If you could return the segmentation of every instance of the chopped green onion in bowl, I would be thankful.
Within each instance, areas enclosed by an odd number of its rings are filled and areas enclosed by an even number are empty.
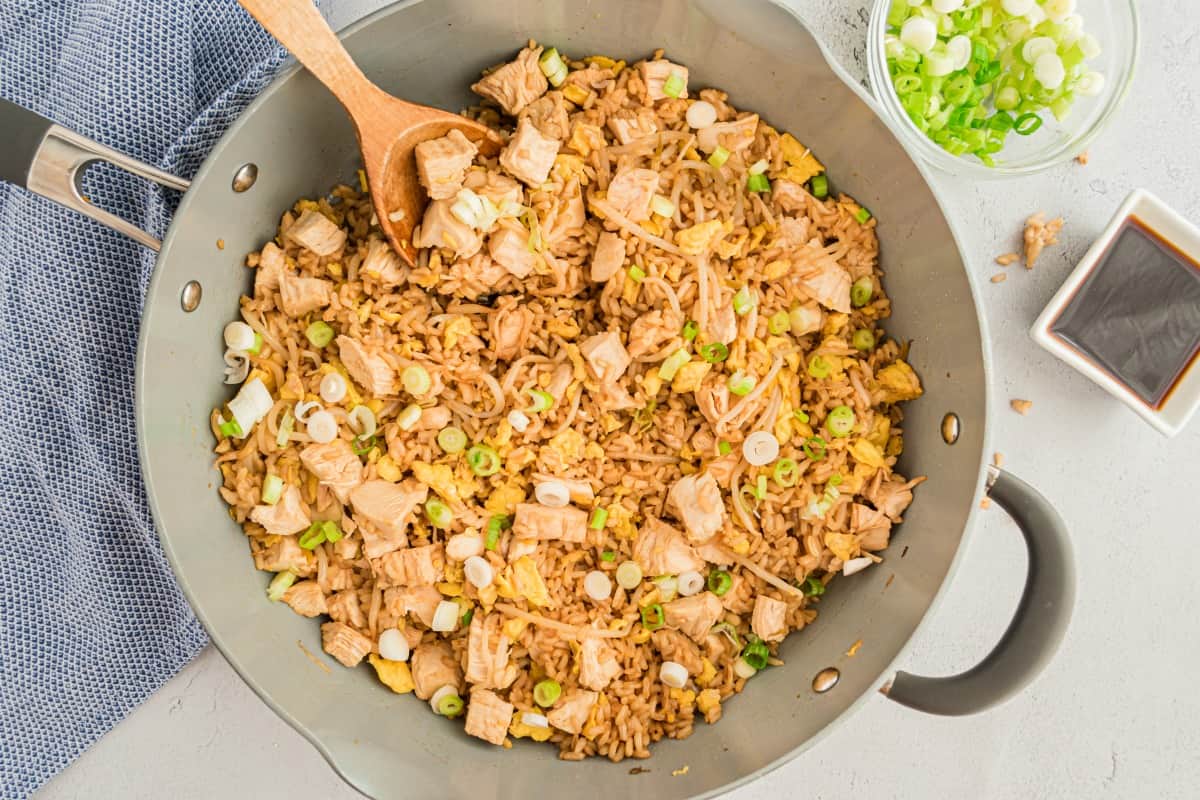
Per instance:
[[[872,280],[869,276],[865,276],[855,281],[852,285],[850,294],[851,300],[851,305],[856,308],[860,308],[868,304],[872,299],[874,292],[874,285]]]
[[[673,381],[680,369],[691,360],[691,354],[685,349],[680,348],[665,359],[659,367],[657,373],[658,377],[664,381]]]
[[[531,405],[525,409],[526,412],[533,413],[541,413],[550,410],[555,404],[555,399],[551,394],[543,390],[537,389],[528,390],[532,400]]]
[[[554,705],[561,695],[562,689],[560,684],[556,681],[552,679],[545,679],[535,684],[533,691],[533,698],[535,703],[544,708],[548,708]]]
[[[449,527],[454,517],[453,513],[447,504],[441,500],[436,498],[430,498],[425,504],[424,510],[428,520],[435,528],[444,529]]]
[[[445,453],[450,454],[458,453],[465,449],[468,441],[466,433],[460,428],[453,426],[449,426],[439,431],[436,438],[439,446]]]
[[[432,389],[432,379],[427,370],[420,366],[414,366],[405,367],[401,374],[401,381],[405,391],[416,397],[426,394]]]
[[[729,357],[729,350],[727,346],[720,342],[712,342],[701,347],[699,350],[700,355],[706,362],[714,364],[723,362]]]
[[[733,581],[732,577],[728,571],[719,569],[715,569],[709,573],[707,580],[707,588],[715,595],[720,597],[726,594],[732,586]]]
[[[747,375],[740,371],[737,371],[730,376],[727,383],[728,388],[731,393],[738,396],[744,396],[750,393],[754,388],[756,384],[756,380],[753,376]]]
[[[743,285],[735,294],[732,301],[733,309],[737,315],[743,316],[753,309],[757,303],[757,299],[753,290],[749,286]]]
[[[838,405],[830,411],[825,421],[825,427],[830,434],[837,438],[846,438],[852,431],[857,420],[854,412],[848,405]]]
[[[280,498],[284,484],[280,476],[272,474],[267,474],[263,480],[261,496],[262,503],[269,505],[275,505]]]
[[[774,335],[781,335],[788,332],[791,328],[791,323],[789,311],[780,311],[771,315],[768,320],[768,332]]]
[[[275,575],[269,584],[267,591],[268,599],[273,602],[277,602],[281,600],[286,591],[296,581],[297,576],[294,572],[288,571],[283,571]]]
[[[335,334],[333,328],[328,324],[323,321],[318,320],[310,324],[307,328],[305,332],[306,337],[313,346],[319,348],[325,348],[333,339]]]
[[[706,162],[713,167],[719,169],[725,164],[730,156],[730,151],[722,146],[718,145],[709,156]]]
[[[485,477],[493,475],[499,471],[501,464],[499,455],[492,447],[484,445],[476,445],[467,450],[467,461],[472,472],[478,476]]]
[[[568,74],[568,68],[556,48],[549,48],[542,53],[539,59],[539,67],[551,85],[557,88],[563,84]]]

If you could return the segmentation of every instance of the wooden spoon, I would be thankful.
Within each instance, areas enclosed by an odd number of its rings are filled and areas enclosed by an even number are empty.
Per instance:
[[[504,143],[496,132],[486,126],[456,114],[407,102],[386,93],[364,76],[310,0],[239,0],[240,4],[302,64],[339,99],[354,123],[379,225],[394,248],[411,265],[416,261],[411,232],[423,214],[427,195],[419,183],[413,150],[419,142],[443,136],[454,128],[476,143],[483,155],[497,154]]]

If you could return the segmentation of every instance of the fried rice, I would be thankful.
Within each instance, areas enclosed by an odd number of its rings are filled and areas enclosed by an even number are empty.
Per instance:
[[[918,482],[894,472],[903,444],[901,403],[922,393],[903,344],[883,334],[891,306],[881,283],[875,221],[863,206],[831,191],[823,166],[797,139],[730,105],[723,91],[688,87],[686,68],[656,54],[634,65],[599,56],[575,61],[531,43],[511,62],[490,71],[473,87],[485,100],[467,113],[496,127],[511,141],[499,158],[484,158],[459,134],[425,144],[416,157],[432,201],[413,237],[420,256],[410,268],[384,243],[364,180],[298,203],[282,217],[276,239],[246,258],[256,283],[226,334],[229,383],[243,383],[237,397],[211,415],[223,498],[245,533],[257,568],[273,573],[268,596],[321,623],[325,651],[349,668],[367,658],[388,688],[430,701],[435,713],[465,717],[466,732],[502,746],[519,737],[553,742],[563,759],[647,757],[652,741],[689,736],[698,717],[715,724],[726,700],[777,658],[780,641],[813,621],[830,580],[878,564]]]

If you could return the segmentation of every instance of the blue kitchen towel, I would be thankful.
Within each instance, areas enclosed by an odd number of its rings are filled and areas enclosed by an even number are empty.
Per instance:
[[[134,361],[140,314],[154,254],[80,216],[8,184],[0,183],[0,587],[0,799],[26,797],[100,737],[197,654],[207,639],[172,577],[150,517],[137,459],[134,414]],[[277,71],[286,54],[233,0],[0,0],[0,95],[103,143],[183,176],[191,176],[223,131]],[[174,205],[161,191],[115,171],[99,168],[90,171],[85,191],[95,202],[162,235]]]

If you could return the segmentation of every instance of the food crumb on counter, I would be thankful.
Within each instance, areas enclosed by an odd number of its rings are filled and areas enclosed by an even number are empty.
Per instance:
[[[1005,462],[1004,455],[1000,452],[996,451],[993,455],[993,464],[998,468],[1002,468]]]
[[[647,768],[641,767],[634,767],[629,770],[628,775],[638,775],[645,774],[651,772],[651,770]]]
[[[225,241],[222,237],[216,240],[216,245],[219,250],[225,250]]]
[[[1010,403],[1013,410],[1022,415],[1027,415],[1033,404],[1032,401],[1023,399],[1012,399]]]
[[[686,775],[689,770],[689,765],[684,764],[681,768],[672,771],[672,776],[679,776]]]
[[[1015,262],[1020,259],[1020,254],[1013,252],[1009,252],[999,256],[995,259],[996,263],[1002,266],[1007,266]]]
[[[851,647],[846,651],[845,655],[848,657],[854,657],[857,653],[861,647],[863,643],[863,639],[859,639],[853,643]]]
[[[997,273],[990,278],[990,282],[996,284],[1004,282],[1008,278],[1007,273]]]
[[[1086,166],[1089,162],[1089,151],[1084,151],[1076,156],[1076,161],[1082,166]]]
[[[980,502],[980,508],[983,510],[988,510],[991,505],[991,500],[987,497],[983,497]]]
[[[1047,222],[1043,211],[1038,211],[1026,220],[1023,236],[1025,268],[1031,270],[1045,247],[1059,243],[1057,237],[1063,226],[1063,220],[1061,216]]]

